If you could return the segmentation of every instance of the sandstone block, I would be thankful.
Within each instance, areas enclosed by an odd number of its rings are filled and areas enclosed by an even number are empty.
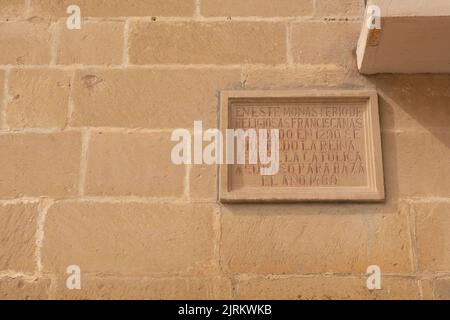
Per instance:
[[[6,109],[7,123],[10,128],[29,128],[37,127],[42,128],[55,127],[60,128],[64,127],[67,122],[70,84],[70,73],[65,71],[50,69],[17,69],[11,71],[9,82],[9,93],[11,100]]]
[[[228,22],[204,23],[190,22],[186,23],[146,22],[136,22],[130,28],[129,52],[131,64],[217,64],[221,65],[230,64],[280,64],[286,62],[286,27],[283,23],[261,22]]]
[[[0,197],[7,198],[13,198],[31,196],[63,197],[77,194],[80,166],[81,144],[80,134],[71,132],[64,133],[40,134],[31,133],[17,134],[0,134],[0,143],[2,150],[2,157],[0,157]]]
[[[15,204],[13,205],[0,205],[0,243],[2,244],[0,258],[0,270],[12,270],[16,272],[27,272],[31,273],[35,271],[36,264],[35,259],[36,243],[37,219],[38,213],[37,204]]]
[[[0,22],[0,48],[8,48],[8,50],[0,50],[0,64],[28,65],[31,64],[49,64],[51,57],[51,33],[49,25],[42,23],[20,22]]]
[[[172,144],[169,133],[155,134],[145,134],[135,133],[131,134],[109,133],[93,133],[90,140],[86,178],[85,192],[90,195],[131,196],[180,197],[184,191],[185,166],[172,164],[171,157]]]
[[[100,273],[104,274],[141,276],[152,274],[203,272],[211,266],[213,255],[213,207],[206,205],[126,203],[108,203],[86,202],[77,203],[61,202],[51,207],[47,216],[43,249],[43,263],[44,271],[54,274],[64,274],[68,265],[79,265],[82,274]]]
[[[151,70],[131,69],[129,70],[85,70],[76,73],[74,99],[75,107],[72,124],[74,126],[79,126],[165,128],[185,128],[192,129],[194,120],[202,120],[204,126],[209,128],[216,127],[218,100],[218,91],[227,89],[240,87],[240,70],[188,69],[184,70],[160,69]]]

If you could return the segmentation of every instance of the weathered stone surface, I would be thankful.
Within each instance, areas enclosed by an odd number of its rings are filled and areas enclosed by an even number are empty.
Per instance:
[[[448,176],[450,169],[448,162],[450,155],[450,149],[448,146],[450,139],[450,133],[441,131],[406,131],[402,132],[385,132],[382,137],[384,160],[384,170],[386,186],[386,192],[393,197],[442,196],[447,198],[450,194],[450,179],[442,178]]]
[[[102,0],[78,0],[76,3],[80,8],[83,17],[113,17],[136,16],[193,16],[195,9],[195,0],[110,0],[106,1]],[[66,10],[68,6],[75,3],[71,0],[63,0],[59,1],[32,1],[32,14],[45,17],[63,17],[67,16]]]
[[[189,22],[185,23],[147,22],[132,23],[129,43],[130,45],[129,51],[131,64],[253,64],[261,63],[268,64],[278,64],[286,62],[286,27],[283,23],[261,22],[228,22],[206,23]]]
[[[306,67],[284,68],[270,68],[267,67],[244,69],[244,82],[245,88],[250,90],[255,89],[292,89],[314,87],[341,87],[347,84],[345,72],[342,68],[332,67],[334,68],[319,67],[313,66],[315,67],[304,66]]]
[[[313,14],[313,10],[314,8],[312,0],[279,0],[275,1],[267,0],[249,0],[245,1],[235,0],[229,0],[225,1],[221,0],[203,0],[201,3],[201,14],[204,16],[262,16],[266,17],[289,16],[309,16]]]
[[[5,76],[5,72],[2,70],[0,70],[0,129],[4,126],[5,116],[5,107],[4,94],[5,96],[4,88]]]
[[[305,276],[303,277],[267,278],[258,278],[250,280],[239,281],[237,285],[237,299],[276,299],[299,300],[348,300],[346,299],[358,300],[377,299],[381,300],[400,299],[421,299],[417,280],[406,278],[382,277],[381,290],[369,290],[366,285],[367,278],[363,277],[347,276]]]
[[[450,75],[439,75],[435,74],[419,75],[394,75],[392,74],[386,75],[381,74],[371,77],[374,84],[376,84],[379,97],[381,122],[382,126],[386,129],[404,129],[415,130],[433,128],[447,128],[450,121],[450,113],[447,108],[450,104]]]
[[[434,289],[435,299],[446,300],[450,300],[450,279],[446,278],[447,279],[439,279],[435,280],[434,286],[435,288]]]
[[[6,205],[0,205],[0,241],[1,245],[0,256],[0,271],[12,270],[16,272],[34,272],[36,265],[35,259],[36,243],[35,235],[37,230],[37,218],[38,212],[37,204],[16,204]]]
[[[316,11],[315,16],[338,17],[353,17],[351,16],[361,17],[363,13],[364,9],[364,1],[344,0],[316,0]]]
[[[122,63],[123,59],[124,33],[124,22],[83,22],[82,26],[80,30],[69,30],[64,23],[59,23],[60,32],[57,53],[57,64],[80,64],[109,65],[114,64],[118,65]]]
[[[240,70],[188,69],[181,70],[165,69],[146,70],[138,69],[129,69],[127,70],[84,70],[76,73],[74,93],[75,107],[72,125],[77,126],[139,127],[150,128],[186,128],[191,129],[195,120],[202,120],[204,127],[215,127],[216,123],[218,103],[218,91],[227,89],[240,88]]]
[[[302,22],[293,24],[292,33],[292,55],[295,63],[304,64],[334,64],[350,68],[356,68],[356,63],[353,54],[354,49],[356,45],[355,39],[357,39],[360,29],[361,23],[357,22]]]
[[[21,0],[0,0],[0,20],[4,21],[8,21],[12,19],[22,18],[25,14],[26,6],[25,1]]]
[[[76,0],[0,0],[0,93],[0,299],[281,299],[450,299],[449,217],[450,171],[450,76],[446,74],[385,74],[366,76],[359,73],[355,51],[363,20],[363,0]],[[386,203],[332,203],[217,205],[217,171],[214,165],[174,166],[170,159],[172,129],[180,128],[193,129],[193,121],[202,120],[204,129],[217,127],[221,91],[227,90],[376,89],[379,96],[386,195]],[[392,54],[383,55],[399,70],[408,64],[420,69],[428,58],[434,63],[448,62],[448,43],[438,39],[450,31],[448,18],[435,16],[446,14],[448,0],[375,1],[390,6],[383,16],[421,13],[422,18],[399,18],[400,23],[381,21],[385,32],[394,27],[408,35],[392,42],[393,48],[407,43],[409,48],[400,60]],[[383,290],[367,291],[365,271],[370,264],[381,266]],[[66,289],[66,268],[73,263],[81,266],[82,290]],[[74,4],[81,6],[81,30],[66,29],[67,6]],[[53,203],[44,222],[42,252],[37,251],[37,220],[43,204]],[[424,59],[411,64],[409,53],[421,55]],[[377,51],[377,32],[369,39]],[[43,277],[37,277],[40,257]],[[433,29],[431,37],[420,36]],[[433,72],[444,72],[441,66]]]
[[[44,271],[64,275],[67,266],[75,264],[79,266],[83,274],[95,273],[136,276],[140,275],[196,272],[200,274],[211,267],[214,253],[213,212],[212,205],[126,203],[65,202],[56,204],[49,209],[45,226],[45,235],[42,252]]]
[[[411,245],[407,213],[407,207],[392,205],[342,205],[337,206],[320,204],[288,205],[229,205],[222,208],[222,239],[221,250],[222,264],[226,271],[237,273],[296,274],[333,272],[342,273],[365,273],[368,265],[378,265],[383,272],[412,272],[410,249]]]
[[[423,300],[431,300],[435,299],[435,297],[433,285],[433,281],[434,280],[425,278],[425,279],[420,280],[419,284],[420,283],[422,295]]]
[[[8,23],[0,22],[0,48],[8,48],[8,50],[0,50],[0,64],[13,64],[17,65],[32,64],[49,64],[51,57],[51,34],[49,25],[42,23],[20,22]]]
[[[81,149],[81,138],[79,133],[71,132],[61,133],[44,134],[32,133],[0,134],[0,144],[2,148],[2,156],[0,160],[0,198],[14,198],[26,196],[43,196],[58,197],[75,195],[78,191]]]
[[[185,165],[174,165],[171,160],[171,150],[173,146],[171,142],[169,133],[148,134],[134,133],[130,134],[114,133],[104,133],[98,132],[91,135],[86,177],[86,184],[85,191],[87,195],[140,196],[167,197],[179,197],[184,193]]]
[[[195,199],[202,199],[217,200],[217,166],[212,165],[192,165],[190,173],[190,185],[189,192],[190,198]]]
[[[48,293],[50,285],[50,280],[43,278],[36,278],[30,277],[25,278],[17,277],[19,278],[4,277],[0,277],[0,299],[5,300],[29,300],[48,299],[49,297]]]
[[[16,69],[11,72],[9,82],[9,94],[11,97],[11,102],[6,106],[7,123],[10,128],[22,128],[37,127],[41,128],[56,127],[60,128],[64,127],[67,122],[69,93],[70,87],[70,73],[65,71],[57,70],[25,69]]]
[[[173,278],[147,278],[133,277],[129,278],[123,277],[107,277],[103,278],[90,276],[82,277],[81,290],[68,290],[65,285],[65,278],[57,280],[55,298],[60,299],[123,299],[127,300],[132,299],[158,299],[187,299],[191,300],[202,299],[231,299],[231,282],[225,278],[217,277]]]
[[[417,244],[417,251],[419,263],[419,267],[421,271],[429,271],[427,272],[439,271],[450,272],[450,235],[448,231],[450,228],[450,217],[449,212],[450,208],[450,204],[446,203],[427,203],[425,204],[415,204],[411,205],[411,212],[415,215]]]

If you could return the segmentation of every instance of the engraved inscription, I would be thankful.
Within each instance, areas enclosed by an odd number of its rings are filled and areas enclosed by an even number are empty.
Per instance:
[[[223,127],[246,130],[251,129],[279,129],[279,171],[274,175],[268,176],[260,175],[260,164],[233,164],[222,170],[221,196],[222,200],[293,200],[313,200],[317,199],[332,200],[378,200],[385,197],[382,182],[381,150],[378,120],[378,110],[374,96],[352,94],[348,97],[337,94],[326,96],[310,97],[306,95],[271,97],[258,97],[256,93],[241,97],[237,95],[226,96],[227,102],[222,101],[222,108],[227,108],[226,119],[222,119]],[[250,149],[250,140],[245,142],[246,160]]]
[[[280,169],[277,175],[271,176],[260,176],[258,164],[234,165],[232,171],[233,188],[253,186],[270,187],[332,186],[364,186],[366,179],[365,173],[366,169],[365,159],[363,118],[366,107],[361,104],[335,104],[329,105],[298,102],[300,103],[272,104],[263,103],[245,104],[234,103],[231,110],[232,128],[252,129],[279,129],[280,142],[279,147]],[[247,140],[246,145],[247,152],[249,145]]]

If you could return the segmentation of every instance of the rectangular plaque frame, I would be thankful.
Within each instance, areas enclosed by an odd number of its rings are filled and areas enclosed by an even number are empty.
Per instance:
[[[234,102],[255,103],[274,103],[288,99],[303,102],[311,102],[329,104],[345,101],[363,103],[367,106],[367,112],[364,112],[364,139],[367,182],[364,186],[340,186],[326,187],[322,186],[304,187],[252,187],[233,190],[232,185],[232,164],[221,164],[219,171],[219,198],[222,203],[289,202],[328,201],[345,201],[366,202],[381,201],[385,199],[380,128],[378,109],[378,98],[376,90],[313,90],[279,91],[257,90],[255,91],[221,91],[220,96],[220,127],[224,138],[226,129],[233,128],[230,124],[232,115],[230,111]]]

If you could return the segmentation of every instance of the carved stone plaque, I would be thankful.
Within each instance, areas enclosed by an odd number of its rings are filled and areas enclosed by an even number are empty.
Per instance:
[[[225,202],[285,202],[308,201],[375,201],[384,199],[384,189],[377,92],[373,91],[344,90],[332,91],[312,90],[308,91],[221,91],[221,130],[223,138],[238,131],[246,134],[240,147],[235,136],[226,141],[228,148],[232,139],[235,143],[232,148],[234,154],[244,151],[245,162],[233,159],[220,166],[220,201]],[[250,150],[259,155],[256,163],[250,161]],[[268,161],[269,156],[274,155],[278,149],[278,156]],[[273,141],[278,141],[278,147],[274,148]],[[257,137],[252,136],[249,132],[256,133]],[[260,154],[261,150],[267,154]]]

